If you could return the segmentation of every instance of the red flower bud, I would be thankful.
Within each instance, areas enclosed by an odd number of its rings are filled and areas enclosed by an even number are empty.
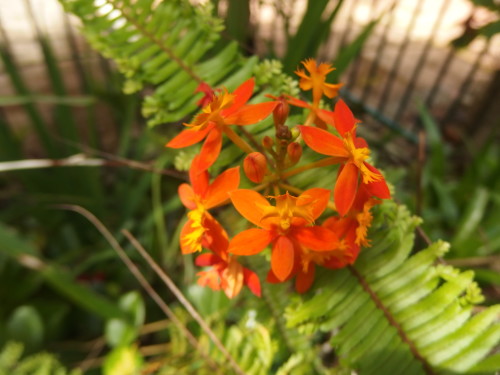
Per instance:
[[[257,183],[261,183],[267,171],[267,162],[265,157],[262,153],[254,152],[247,155],[244,160],[243,164],[243,168],[246,175],[252,182]]]
[[[274,141],[270,136],[264,136],[262,140],[262,144],[265,149],[271,149],[273,147]]]
[[[278,99],[278,104],[275,108],[273,112],[273,116],[274,122],[276,126],[280,125],[284,125],[289,113],[289,105],[286,100],[282,95]]]
[[[299,143],[295,142],[291,142],[287,147],[287,155],[292,165],[296,164],[300,159],[302,155],[302,147]]]

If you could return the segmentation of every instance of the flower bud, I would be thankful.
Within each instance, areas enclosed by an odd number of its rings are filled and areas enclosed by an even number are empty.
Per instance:
[[[290,131],[291,133],[291,139],[293,140],[297,139],[297,138],[300,134],[300,132],[297,127],[292,127]]]
[[[243,164],[243,168],[246,175],[252,182],[257,183],[262,182],[267,171],[267,162],[265,157],[262,153],[254,152],[247,155],[244,160]]]
[[[302,155],[302,147],[299,143],[295,142],[291,142],[287,147],[287,155],[292,165],[296,164],[300,159]]]
[[[262,140],[262,144],[265,149],[270,149],[272,148],[274,144],[274,139],[269,136],[264,136]]]
[[[276,126],[283,125],[284,125],[289,113],[289,105],[283,96],[278,97],[278,104],[275,108],[273,112],[273,116],[274,122]]]

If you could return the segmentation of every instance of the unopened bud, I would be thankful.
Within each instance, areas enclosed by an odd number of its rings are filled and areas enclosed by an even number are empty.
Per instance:
[[[289,113],[289,105],[283,96],[278,97],[278,104],[275,108],[273,112],[273,116],[274,122],[276,126],[283,125],[284,125]]]
[[[297,138],[300,134],[300,132],[297,127],[292,127],[291,130],[291,139],[293,140],[297,139]]]
[[[265,149],[270,149],[272,148],[274,144],[274,139],[269,136],[264,136],[262,140],[262,144]]]
[[[290,140],[292,137],[292,135],[289,128],[287,126],[281,125],[276,127],[276,137],[279,139]]]
[[[254,152],[247,155],[244,160],[243,164],[243,168],[246,175],[252,182],[256,183],[260,183],[264,178],[267,171],[267,162],[265,157],[262,153]]]
[[[302,155],[302,147],[299,143],[295,142],[293,142],[287,145],[287,155],[292,165],[296,164],[300,159]]]

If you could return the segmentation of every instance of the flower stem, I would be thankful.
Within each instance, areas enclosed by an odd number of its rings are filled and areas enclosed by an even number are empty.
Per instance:
[[[242,150],[248,154],[254,152],[255,150],[244,140],[237,134],[228,126],[223,126],[222,128],[224,133],[225,133],[232,142]]]
[[[293,176],[304,171],[325,166],[337,164],[345,160],[344,158],[333,157],[329,157],[327,158],[321,159],[315,162],[310,163],[290,170],[282,174],[281,175],[281,179],[285,179],[289,177]]]

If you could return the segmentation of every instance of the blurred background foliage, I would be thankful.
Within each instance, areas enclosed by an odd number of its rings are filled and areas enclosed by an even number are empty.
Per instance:
[[[397,2],[387,1],[356,27],[353,35],[339,34],[336,25],[349,24],[356,9],[355,1],[339,0],[290,1],[213,0],[210,7],[192,6],[186,1],[170,2],[144,32],[153,34],[143,56],[134,56],[134,48],[125,48],[134,32],[120,40],[106,20],[109,14],[108,4],[134,12],[133,1],[93,1],[61,0],[67,11],[82,15],[100,10],[93,25],[82,30],[90,45],[104,55],[99,57],[80,37],[73,18],[58,9],[57,17],[62,20],[64,41],[55,38],[39,19],[37,1],[19,2],[33,36],[28,49],[37,49],[40,58],[36,63],[37,77],[28,70],[14,33],[7,22],[9,6],[2,2],[0,36],[1,81],[6,90],[0,89],[0,325],[0,373],[16,374],[67,373],[53,356],[37,353],[44,349],[56,353],[67,368],[79,368],[86,373],[125,374],[116,365],[128,363],[128,370],[144,368],[143,357],[156,358],[167,350],[171,356],[147,362],[145,373],[209,373],[202,351],[193,354],[186,339],[143,290],[91,222],[59,205],[77,205],[86,208],[105,224],[175,312],[182,324],[194,331],[206,353],[217,362],[222,355],[211,346],[194,321],[164,288],[149,266],[124,239],[121,228],[132,232],[187,296],[248,373],[309,373],[300,364],[314,362],[317,373],[336,363],[336,374],[346,373],[333,357],[309,358],[313,352],[296,331],[284,329],[280,311],[288,304],[270,287],[260,302],[245,295],[235,301],[194,285],[195,271],[191,257],[179,255],[177,240],[183,211],[176,195],[177,185],[187,178],[178,166],[187,165],[192,154],[166,152],[163,145],[195,109],[199,96],[192,97],[198,79],[233,89],[243,78],[256,73],[259,87],[269,92],[297,92],[289,77],[302,59],[312,56],[332,62],[337,69],[335,78],[347,83],[342,95],[356,107],[356,114],[367,126],[363,130],[389,180],[394,183],[396,199],[424,218],[421,228],[430,239],[444,238],[453,244],[445,260],[459,267],[474,268],[488,305],[498,301],[500,260],[500,157],[498,125],[498,63],[478,101],[468,108],[473,121],[462,122],[463,102],[459,94],[471,76],[466,74],[447,110],[440,109],[426,94],[412,93],[416,109],[396,118],[389,110],[400,102],[389,98],[387,107],[370,105],[368,90],[377,98],[384,96],[381,82],[368,81],[360,88],[355,81],[376,68],[366,62],[366,47],[381,28],[387,32]],[[458,54],[456,48],[474,50],[475,43],[486,43],[497,57],[498,50],[498,4],[491,0],[473,1],[471,14],[455,36],[449,38],[443,65]],[[40,169],[22,169],[7,162],[37,158],[60,160],[79,154],[84,166],[62,166]],[[200,62],[190,76],[170,62],[169,51],[189,62]],[[487,23],[476,25],[477,8],[489,9]],[[162,45],[166,54],[143,65],[141,59],[155,55]],[[267,32],[262,21],[268,13],[277,17]],[[404,68],[400,75],[412,76],[415,70]],[[65,57],[61,59],[60,44],[66,45]],[[45,80],[45,86],[37,86],[36,79]],[[446,82],[439,82],[442,91],[447,91]],[[387,71],[388,82],[397,78]],[[472,60],[471,70],[481,67]],[[401,102],[406,95],[395,93]],[[98,160],[99,166],[92,166],[91,160]],[[140,19],[148,14],[132,14]],[[168,28],[176,20],[177,29]],[[260,322],[276,322],[265,327]]]

